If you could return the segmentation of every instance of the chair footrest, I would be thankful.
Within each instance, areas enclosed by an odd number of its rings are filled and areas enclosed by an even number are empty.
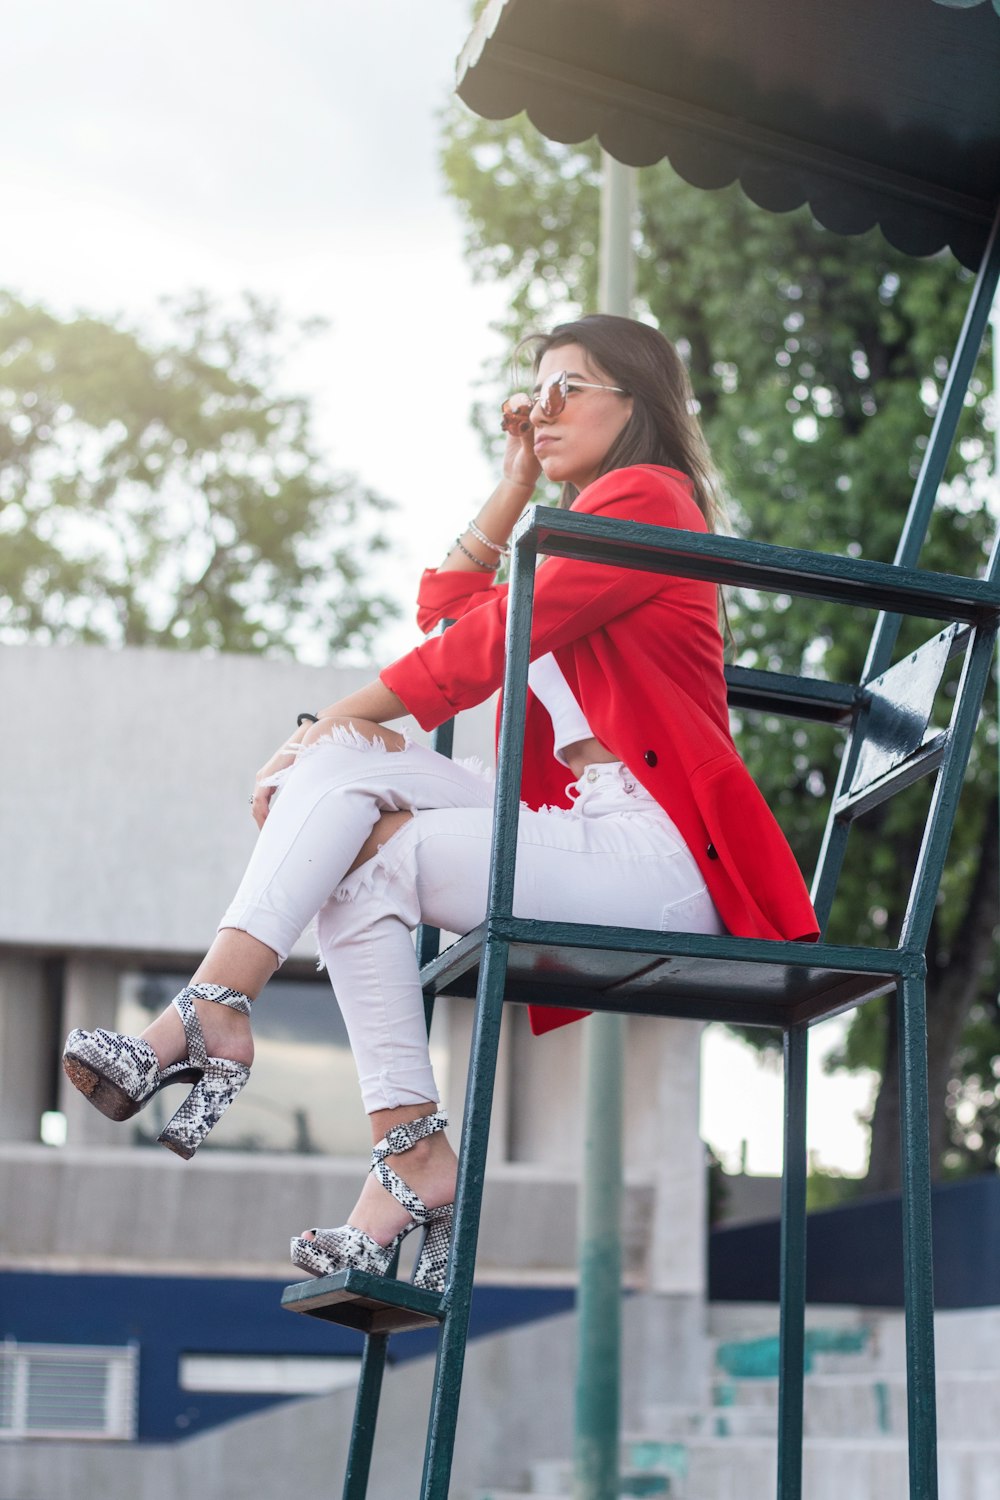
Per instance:
[[[391,1333],[435,1325],[443,1318],[442,1295],[415,1287],[411,1284],[350,1268],[327,1277],[317,1278],[287,1286],[282,1295],[282,1306],[291,1311],[303,1313],[368,1333]]]

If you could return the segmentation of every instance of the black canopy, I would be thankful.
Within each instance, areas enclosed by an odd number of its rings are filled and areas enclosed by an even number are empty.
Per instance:
[[[640,166],[667,157],[681,176],[696,186],[716,189],[737,179],[756,204],[779,213],[808,202],[819,222],[839,234],[861,233],[877,223],[893,246],[919,256],[948,246],[966,266],[978,265],[1000,197],[1000,20],[992,5],[965,0],[739,0],[491,0],[458,62],[458,93],[481,116],[504,119],[525,109],[536,126],[551,139],[574,143],[594,135],[617,160]]]

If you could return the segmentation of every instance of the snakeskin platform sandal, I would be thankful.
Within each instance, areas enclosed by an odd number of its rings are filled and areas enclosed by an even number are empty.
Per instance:
[[[249,1015],[252,1004],[246,995],[219,985],[200,983],[185,987],[173,1001],[183,1024],[187,1046],[187,1057],[161,1070],[153,1047],[144,1039],[97,1029],[91,1032],[75,1028],[66,1040],[62,1065],[72,1084],[103,1114],[114,1121],[125,1121],[139,1112],[162,1087],[177,1082],[193,1083],[190,1093],[159,1135],[159,1142],[185,1159],[189,1159],[245,1085],[251,1072],[247,1065],[229,1059],[209,1056],[194,1004],[195,999],[207,999]]]
[[[386,1274],[402,1241],[417,1228],[424,1228],[424,1238],[411,1278],[412,1285],[431,1291],[443,1290],[452,1229],[453,1203],[429,1210],[419,1196],[403,1182],[386,1162],[387,1157],[402,1155],[419,1141],[446,1128],[449,1119],[443,1111],[392,1128],[373,1149],[371,1170],[382,1184],[410,1214],[412,1222],[403,1228],[388,1245],[383,1246],[356,1227],[348,1225],[326,1230],[312,1229],[315,1238],[294,1237],[291,1242],[291,1258],[294,1265],[314,1276],[326,1276],[352,1268],[379,1275]]]

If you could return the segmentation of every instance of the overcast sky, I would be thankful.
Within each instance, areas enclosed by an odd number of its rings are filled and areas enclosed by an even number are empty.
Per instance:
[[[226,300],[246,289],[277,299],[294,316],[326,316],[332,327],[289,372],[290,384],[313,398],[319,438],[333,461],[400,503],[389,521],[395,543],[381,582],[397,589],[405,619],[382,638],[378,658],[385,662],[415,643],[412,602],[421,566],[436,562],[495,482],[468,423],[474,385],[485,359],[501,349],[488,324],[502,308],[497,288],[473,288],[462,255],[462,228],[437,171],[438,114],[451,94],[455,59],[469,31],[468,0],[363,0],[242,0],[37,0],[7,10],[0,64],[0,173],[4,211],[0,285],[66,313],[78,309],[140,322],[153,316],[159,297],[197,287]],[[704,1131],[735,1168],[741,1136],[749,1134],[751,1170],[780,1170],[780,1078],[728,1035],[713,1029],[706,1061]],[[868,1080],[827,1081],[815,1073],[811,1097],[812,1140],[822,1160],[856,1171],[864,1164],[865,1136],[852,1119],[868,1099]],[[426,401],[442,407],[440,437],[426,433]]]
[[[0,157],[6,207],[0,284],[57,308],[146,320],[161,297],[199,286],[226,300],[246,289],[278,299],[291,314],[329,318],[330,327],[288,371],[289,383],[314,399],[318,433],[333,462],[399,502],[390,577],[407,616],[380,644],[384,660],[407,648],[415,639],[411,603],[420,566],[438,559],[458,528],[489,491],[493,480],[468,421],[473,384],[487,355],[501,347],[487,325],[501,307],[497,288],[473,288],[464,264],[459,216],[444,193],[437,165],[438,113],[451,94],[455,59],[468,32],[467,0],[368,0],[362,5],[301,0],[249,0],[237,7],[220,1],[39,0],[8,17],[0,73]],[[441,438],[429,444],[422,408],[429,398],[443,407]]]

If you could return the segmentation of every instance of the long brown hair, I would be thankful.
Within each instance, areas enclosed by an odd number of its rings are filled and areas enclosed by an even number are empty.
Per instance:
[[[633,398],[632,416],[602,461],[598,475],[634,464],[658,464],[677,469],[690,478],[697,503],[711,530],[719,519],[718,483],[706,441],[694,411],[693,395],[687,371],[674,345],[656,329],[635,320],[606,314],[592,314],[554,327],[549,334],[529,335],[518,347],[532,350],[535,374],[545,353],[571,343],[584,347],[607,378]],[[574,485],[564,485],[561,506],[570,506],[578,493]]]

